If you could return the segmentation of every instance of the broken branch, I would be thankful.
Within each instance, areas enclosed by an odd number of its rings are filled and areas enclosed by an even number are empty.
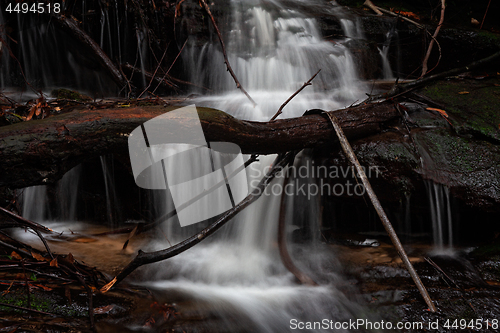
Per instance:
[[[320,68],[307,82],[306,82],[303,84],[301,88],[300,88],[285,101],[280,107],[277,112],[270,120],[271,121],[275,120],[282,112],[283,108],[298,94],[307,86],[311,85],[311,81],[318,75],[321,70]]]
[[[436,312],[436,309],[426,289],[415,270],[408,257],[400,241],[376,195],[372,188],[370,183],[365,173],[341,128],[339,123],[335,116],[330,113],[326,113],[337,135],[344,152],[352,164],[356,167],[358,175],[359,175],[371,201],[381,220],[384,227],[404,264],[409,272],[418,289],[428,306],[431,312]]]
[[[303,272],[294,264],[292,259],[289,254],[287,247],[285,230],[286,224],[286,195],[285,191],[283,191],[281,199],[279,220],[278,227],[278,243],[279,253],[282,261],[285,267],[303,284],[313,286],[319,285],[311,278],[307,274]],[[289,174],[287,169],[285,172],[286,173],[283,185],[283,188],[285,188],[289,180]],[[293,160],[289,164],[293,164]]]

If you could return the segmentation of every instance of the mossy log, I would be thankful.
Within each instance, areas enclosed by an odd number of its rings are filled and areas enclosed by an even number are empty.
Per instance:
[[[146,121],[176,108],[155,106],[151,107],[141,107],[83,110],[75,111],[43,119],[20,123],[0,128],[0,186],[15,188],[54,182],[61,178],[65,172],[88,158],[111,153],[120,154],[128,154],[127,138],[132,130]],[[239,120],[224,112],[208,108],[198,108],[201,123],[207,141],[231,142],[237,144],[245,154],[271,154],[318,146],[335,139],[335,135],[327,121],[323,116],[315,114],[270,122],[258,122]],[[386,123],[398,117],[400,113],[388,102],[376,104],[371,104],[333,111],[349,138],[365,137],[380,132]],[[174,120],[188,132],[195,124],[188,119],[179,118]]]

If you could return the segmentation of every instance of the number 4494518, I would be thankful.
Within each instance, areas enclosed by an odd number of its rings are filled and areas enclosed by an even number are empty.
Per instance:
[[[37,14],[46,13],[56,13],[56,14],[61,12],[61,3],[44,3],[40,2],[30,3],[24,2],[22,3],[9,3],[6,8],[6,12],[11,13],[39,13]]]

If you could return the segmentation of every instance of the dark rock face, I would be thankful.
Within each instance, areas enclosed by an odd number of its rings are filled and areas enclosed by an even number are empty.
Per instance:
[[[487,81],[466,79],[439,82],[420,91],[428,96],[432,96],[443,111],[426,110],[427,106],[410,103],[403,103],[400,108],[405,114],[405,122],[395,123],[383,133],[352,142],[352,146],[363,166],[377,166],[381,172],[369,179],[382,201],[396,203],[404,200],[405,196],[423,190],[422,179],[429,179],[449,187],[451,195],[470,206],[487,211],[500,212],[500,116],[495,110],[495,98],[498,102],[498,93],[495,89],[499,79],[493,78]],[[345,168],[349,166],[342,152],[331,149],[325,164]],[[345,182],[345,179],[335,179],[332,183]]]

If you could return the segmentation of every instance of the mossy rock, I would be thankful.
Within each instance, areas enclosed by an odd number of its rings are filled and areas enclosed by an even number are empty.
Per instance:
[[[445,110],[450,117],[450,121],[453,125],[459,134],[469,134],[478,138],[496,143],[500,143],[500,113],[498,107],[500,100],[500,74],[493,77],[487,77],[481,80],[473,79],[454,79],[446,81],[441,81],[434,84],[423,89],[422,93],[445,107]]]
[[[92,100],[93,99],[79,92],[67,89],[62,88],[60,89],[56,89],[52,90],[51,95],[56,98],[59,99],[65,99],[83,102],[91,102]]]

